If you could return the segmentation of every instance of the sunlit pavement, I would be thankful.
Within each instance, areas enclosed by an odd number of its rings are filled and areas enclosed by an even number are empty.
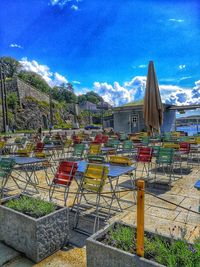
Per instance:
[[[147,185],[146,190],[162,198],[174,203],[175,205],[164,201],[146,193],[145,196],[145,228],[148,230],[173,236],[180,237],[181,233],[180,228],[184,229],[187,228],[187,239],[191,241],[196,237],[200,235],[200,215],[184,210],[176,205],[185,207],[191,210],[198,211],[200,192],[195,189],[194,185],[197,180],[199,180],[200,174],[199,167],[194,165],[186,174],[183,174],[183,178],[176,178],[172,183],[171,189],[168,185],[150,183]],[[65,267],[77,266],[81,267],[86,265],[85,241],[87,237],[72,230],[72,224],[70,226],[71,232],[69,246],[64,248],[34,266],[52,266]],[[131,192],[120,193],[123,212],[113,212],[112,217],[105,223],[110,223],[117,220],[121,220],[127,223],[136,225],[136,206],[134,202],[132,190]],[[40,170],[37,173],[39,178],[40,186],[43,187],[40,191],[40,196],[44,199],[48,199],[48,186],[44,176],[44,172]],[[33,264],[29,262],[26,262],[25,258],[20,258],[22,262],[18,261],[4,266],[18,266],[32,266]],[[123,191],[126,187],[126,182],[128,185],[129,176],[121,176],[119,182],[119,188]],[[56,193],[53,201],[63,206],[63,197],[61,193]],[[89,227],[89,223],[83,216],[81,224],[80,222],[81,227]],[[68,201],[68,206],[72,205],[74,198],[74,194],[69,194]],[[76,192],[77,188],[75,181],[71,184],[70,192]],[[73,214],[70,214],[70,224],[73,222]],[[18,192],[18,190],[9,191],[10,194],[14,194]],[[110,191],[109,187],[105,185],[105,191]],[[137,178],[140,178],[140,172],[137,172]],[[153,178],[155,173],[150,173]],[[91,200],[95,196],[90,196]],[[161,177],[164,182],[164,177]],[[106,225],[103,223],[102,227]],[[24,265],[21,264],[25,261]],[[143,166],[139,166],[140,169]]]

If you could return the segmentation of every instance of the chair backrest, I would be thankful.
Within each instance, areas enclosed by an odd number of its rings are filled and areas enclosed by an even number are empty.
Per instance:
[[[82,156],[84,152],[85,146],[84,144],[75,144],[74,147],[74,151],[73,155],[76,156]]]
[[[125,140],[123,143],[123,150],[127,150],[128,152],[128,150],[132,150],[133,146],[133,142],[130,140]]]
[[[180,149],[178,150],[183,151],[189,153],[190,151],[190,143],[186,142],[179,142]]]
[[[83,176],[82,189],[83,191],[84,189],[86,190],[94,192],[101,193],[106,180],[107,180],[109,171],[108,166],[92,164],[88,164],[85,172]]]
[[[28,153],[34,150],[35,145],[32,143],[27,143],[26,148],[25,148]]]
[[[107,147],[109,147],[118,148],[119,144],[119,140],[115,139],[109,139],[105,145]]]
[[[43,141],[45,145],[46,144],[51,144],[52,143],[49,137],[47,136],[45,136]]]
[[[153,153],[153,149],[150,147],[138,147],[138,149],[136,159],[138,162],[142,162],[146,163],[147,162],[151,162]]]
[[[90,162],[93,163],[91,162],[96,163],[102,163],[106,160],[105,159],[103,155],[88,155],[87,158],[88,162]]]
[[[34,151],[37,152],[42,152],[44,148],[44,143],[39,141],[38,143],[37,141]]]
[[[127,134],[125,133],[120,133],[119,136],[120,141],[128,140],[127,139]]]
[[[163,143],[163,148],[170,148],[179,149],[180,147],[180,145],[176,143],[172,143],[168,142],[170,143],[167,142],[165,143]]]
[[[5,141],[0,141],[0,149],[3,149],[6,143]]]
[[[157,163],[162,163],[171,164],[173,161],[174,152],[174,148],[165,148],[161,147],[158,151],[158,152],[156,160]]]
[[[109,137],[107,135],[103,135],[102,138],[102,143],[106,143],[107,142]]]
[[[149,137],[147,136],[143,136],[142,139],[142,144],[144,145],[148,145],[149,143]]]
[[[129,165],[129,167],[132,163],[132,162],[128,157],[118,156],[110,156],[109,158],[109,162],[113,164],[122,165]]]
[[[58,166],[56,174],[53,180],[53,181],[54,184],[58,184],[67,186],[71,186],[70,185],[76,173],[78,166],[79,165],[75,162],[63,161],[61,161]]]
[[[3,158],[5,157],[1,158],[0,163],[0,170],[1,170],[6,173],[10,173],[12,170],[15,164],[15,159],[13,158]]]
[[[99,144],[90,144],[89,150],[89,154],[92,155],[97,155],[101,153],[101,145]]]

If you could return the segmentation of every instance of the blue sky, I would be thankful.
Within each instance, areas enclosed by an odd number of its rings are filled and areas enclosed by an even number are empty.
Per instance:
[[[9,0],[0,0],[0,22],[1,56],[11,56],[21,61],[24,69],[33,70],[41,74],[51,86],[68,81],[73,83],[77,94],[91,90],[94,90],[103,96],[105,100],[115,105],[120,105],[143,97],[149,59],[154,61],[163,101],[175,104],[200,103],[200,0],[188,1],[180,0],[174,1],[144,0]]]

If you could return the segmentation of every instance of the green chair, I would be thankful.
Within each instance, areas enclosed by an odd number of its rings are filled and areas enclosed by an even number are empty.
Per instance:
[[[128,156],[132,156],[134,151],[133,146],[133,142],[130,140],[125,140],[122,145],[122,151],[119,152],[122,154],[128,154]]]
[[[1,158],[0,163],[0,179],[1,183],[0,188],[0,199],[2,199],[4,194],[4,190],[5,188],[11,173],[15,164],[15,160],[12,158]],[[14,179],[13,179],[15,183],[16,183]]]
[[[157,176],[157,172],[158,168],[162,167],[163,172],[165,175],[169,175],[169,181],[171,184],[171,179],[173,172],[174,174],[173,170],[174,154],[174,149],[172,148],[164,148],[160,147],[158,150],[158,152],[156,158],[155,178],[156,181]]]
[[[74,146],[73,157],[72,155],[73,159],[83,159],[85,148],[85,144],[75,144]]]

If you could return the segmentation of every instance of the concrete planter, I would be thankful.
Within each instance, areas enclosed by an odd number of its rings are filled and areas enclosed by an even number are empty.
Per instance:
[[[134,227],[127,224],[121,222],[117,222],[108,226],[102,230],[99,231],[87,239],[86,243],[87,263],[87,267],[97,267],[95,266],[102,267],[131,267],[129,266],[136,267],[165,267],[162,265],[147,259],[138,256],[134,254],[129,253],[102,243],[97,240],[102,238],[107,232],[117,224],[125,225],[127,226]],[[170,238],[165,237],[168,239]]]
[[[50,255],[61,248],[68,240],[69,235],[68,218],[68,211],[66,207],[62,207],[54,212],[50,214],[37,219],[28,216],[7,207],[0,205],[0,240],[12,247],[18,251],[23,253],[29,258],[35,262],[38,262]]]

